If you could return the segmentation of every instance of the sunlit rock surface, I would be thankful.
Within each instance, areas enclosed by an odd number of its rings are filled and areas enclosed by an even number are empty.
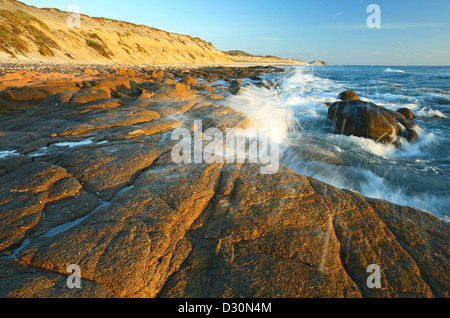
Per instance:
[[[207,95],[211,90],[199,85],[197,79],[228,79],[232,73],[237,77],[255,76],[270,70],[256,69],[191,70],[189,77],[181,71],[111,71],[95,70],[75,76],[66,75],[74,84],[43,95],[39,79],[1,94],[0,149],[8,152],[0,158],[0,297],[361,297],[449,297],[449,224],[425,212],[365,197],[352,191],[338,189],[282,167],[274,174],[261,175],[261,165],[252,163],[174,163],[170,155],[175,143],[170,136],[177,127],[192,130],[194,120],[202,120],[205,129],[249,128],[253,124],[248,118]],[[312,143],[296,150],[306,158],[313,155],[336,164],[346,164],[338,157]],[[81,268],[81,289],[67,288],[68,267],[73,263]],[[379,266],[381,288],[372,288],[367,284],[370,264]],[[23,104],[26,96],[36,96],[31,103]],[[229,93],[226,89],[215,92],[224,97]],[[212,81],[207,87],[216,88]]]

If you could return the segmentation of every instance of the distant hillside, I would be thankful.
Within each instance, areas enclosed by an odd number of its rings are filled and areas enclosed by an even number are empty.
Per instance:
[[[70,28],[67,22],[72,13],[61,11],[57,9],[41,9],[27,5],[15,0],[0,0],[0,62],[35,61],[94,63],[141,64],[227,64],[244,62],[249,63],[267,63],[306,64],[302,61],[272,57],[245,56],[241,54],[227,54],[216,49],[211,43],[186,35],[171,33],[146,26],[120,21],[102,18],[94,18],[81,14],[81,28]]]
[[[281,58],[274,56],[259,56],[253,55],[244,51],[238,50],[233,50],[225,52],[234,62],[261,63],[270,63],[293,64],[304,65],[309,64],[303,61],[294,59],[286,58]]]
[[[225,52],[225,53],[232,56],[242,56],[253,57],[254,55],[248,53],[241,50],[231,50],[227,52]]]
[[[311,65],[329,65],[324,61],[314,61],[312,62],[308,63]]]

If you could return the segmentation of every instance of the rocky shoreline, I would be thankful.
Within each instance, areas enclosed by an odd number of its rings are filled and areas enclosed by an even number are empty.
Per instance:
[[[265,85],[260,75],[285,71],[271,66],[249,67],[157,68],[96,66],[92,67],[43,66],[17,71],[11,66],[4,66],[0,82],[0,297],[163,297],[168,298],[191,297],[271,298],[314,297],[449,297],[449,224],[427,213],[336,188],[281,167],[277,173],[266,175],[260,174],[260,164],[248,163],[179,164],[172,162],[171,151],[175,143],[170,137],[173,130],[182,127],[192,132],[194,120],[202,120],[205,128],[249,128],[254,123],[244,115],[226,106],[226,96],[239,93],[243,80],[252,80],[258,85]],[[81,288],[68,288],[69,265],[80,266]],[[370,264],[380,268],[380,289],[368,284]]]

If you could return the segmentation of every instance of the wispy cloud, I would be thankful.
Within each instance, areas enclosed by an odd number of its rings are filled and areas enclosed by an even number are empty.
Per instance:
[[[265,37],[259,37],[257,38],[261,40],[276,41],[282,41],[285,40],[281,38]]]

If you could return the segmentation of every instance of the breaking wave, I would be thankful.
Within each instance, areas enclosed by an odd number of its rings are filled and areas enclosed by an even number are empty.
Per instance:
[[[399,79],[397,85],[378,83],[376,93],[365,96],[365,77],[360,74],[368,70],[356,67],[331,67],[316,69],[310,66],[288,67],[286,73],[279,75],[267,75],[264,87],[250,85],[242,90],[240,94],[227,98],[226,104],[248,115],[258,127],[279,129],[280,133],[272,137],[283,146],[282,164],[290,169],[340,188],[349,189],[370,197],[378,198],[427,211],[443,219],[449,219],[450,213],[447,208],[450,198],[447,188],[450,180],[450,140],[447,117],[441,110],[423,105],[421,97],[414,94],[418,91],[406,91],[401,87],[407,87],[406,80]],[[395,110],[401,107],[407,107],[414,111],[417,118],[417,124],[421,127],[418,140],[414,143],[405,142],[399,147],[377,143],[369,139],[334,134],[330,122],[327,118],[328,109],[324,103],[336,101],[339,93],[349,89],[356,90],[361,98]],[[377,68],[372,78],[387,72],[406,72],[402,70]],[[444,123],[434,122],[441,119]]]

